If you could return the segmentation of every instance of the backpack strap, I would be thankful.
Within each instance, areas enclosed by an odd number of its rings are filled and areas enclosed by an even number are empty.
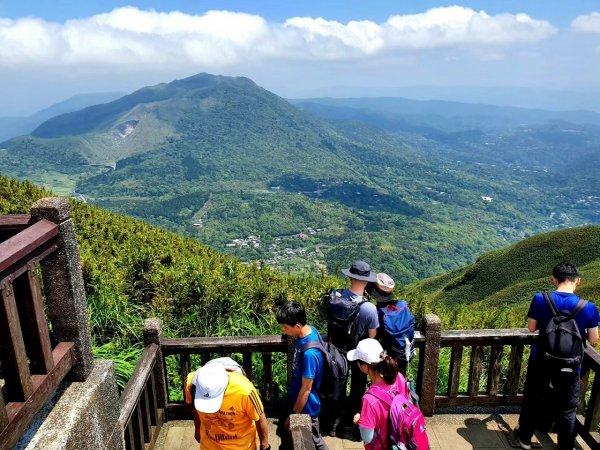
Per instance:
[[[550,292],[544,292],[543,295],[544,298],[549,307],[551,312],[552,312],[553,316],[557,316],[559,314]]]
[[[371,386],[367,391],[366,393],[369,394],[377,399],[382,401],[390,407],[392,403],[392,399],[388,393],[384,391],[380,388],[376,386]]]
[[[579,313],[584,309],[588,302],[589,301],[580,298],[575,308],[571,313],[573,318],[576,318]]]

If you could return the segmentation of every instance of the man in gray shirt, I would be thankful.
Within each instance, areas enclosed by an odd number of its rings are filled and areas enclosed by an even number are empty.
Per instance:
[[[349,269],[342,269],[342,273],[350,279],[350,287],[339,291],[338,290],[331,292],[327,307],[328,325],[328,339],[344,353],[353,348],[362,338],[375,338],[379,324],[376,306],[365,299],[364,294],[367,283],[376,281],[376,274],[372,272],[369,264],[363,261],[354,261]],[[333,408],[337,413],[330,411],[327,415],[331,421],[325,425],[330,436],[339,436],[346,439],[359,438],[352,420],[355,414],[361,411],[362,397],[366,389],[367,376],[361,372],[355,362],[351,366],[351,381],[350,394],[347,399],[343,423],[339,423],[343,404]],[[337,320],[336,310],[353,311],[351,320]]]

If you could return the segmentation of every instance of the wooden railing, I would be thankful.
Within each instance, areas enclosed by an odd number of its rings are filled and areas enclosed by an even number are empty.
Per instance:
[[[527,370],[523,365],[523,358],[526,350],[536,340],[536,334],[520,329],[447,330],[441,333],[439,317],[429,314],[425,319],[425,326],[419,361],[419,371],[417,377],[422,409],[425,415],[433,415],[435,411],[457,407],[464,411],[474,408],[521,405],[522,400],[522,388]],[[590,447],[596,449],[600,448],[600,435],[598,431],[600,420],[600,355],[593,347],[586,347],[582,370],[582,385],[576,427],[578,433]],[[436,386],[439,381],[438,376],[440,372],[447,375],[448,383],[440,389]],[[468,349],[468,364],[464,375],[462,369],[465,349]],[[450,353],[449,359],[439,355],[442,349],[448,349]],[[590,390],[587,385],[593,373],[593,382]],[[448,361],[448,366],[440,366],[441,360]],[[433,378],[429,374],[437,374]],[[465,385],[464,390],[459,387]]]
[[[30,225],[30,216],[0,216],[0,236],[3,240],[0,244],[0,358],[4,385],[0,397],[0,448],[11,448],[26,429],[35,415],[65,377],[74,364],[74,342],[61,342],[52,347],[49,335],[49,326],[44,310],[39,264],[57,250],[58,226],[50,221],[42,220]]]
[[[256,381],[256,375],[253,370],[252,357],[254,353],[259,354],[262,364],[261,383],[257,386],[267,412],[273,411],[279,399],[275,397],[273,378],[273,353],[287,354],[287,379],[291,381],[291,375],[293,359],[293,349],[289,348],[288,340],[281,335],[272,335],[270,336],[223,337],[206,337],[171,339],[162,340],[161,347],[164,358],[175,355],[179,357],[179,366],[182,383],[181,391],[182,393],[188,374],[197,367],[192,368],[190,362],[190,355],[198,355],[202,364],[217,356],[230,356],[234,354],[240,354],[243,368],[248,378],[252,381]],[[183,403],[168,400],[166,410],[168,420],[176,418],[190,418],[188,408]],[[167,386],[167,399],[170,399],[169,390]],[[168,382],[164,383],[168,386]]]
[[[586,348],[584,360],[582,366],[582,385],[580,391],[580,401],[576,424],[576,428],[577,432],[592,449],[600,449],[600,436],[598,432],[600,421],[600,355],[594,348]],[[589,381],[592,374],[594,379],[590,391],[589,386]],[[586,395],[590,392],[589,399],[586,403]]]
[[[121,396],[120,404],[119,427],[123,430],[126,449],[149,449],[153,448],[163,423],[163,409],[158,407],[158,396],[154,373],[159,347],[155,344],[150,344],[144,350],[135,368],[133,375]]]

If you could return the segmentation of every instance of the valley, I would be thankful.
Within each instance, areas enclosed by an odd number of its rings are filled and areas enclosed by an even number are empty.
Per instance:
[[[315,99],[289,102],[261,88],[248,79],[201,74],[178,81],[147,87],[111,102],[57,116],[40,125],[32,134],[1,143],[0,174],[25,179],[118,213],[130,215],[199,241],[248,263],[254,261],[288,272],[335,273],[338,266],[356,258],[366,259],[404,283],[452,270],[472,262],[479,254],[546,231],[600,222],[599,178],[588,162],[600,158],[600,121],[595,113],[552,112],[441,102],[408,102],[402,99]]]

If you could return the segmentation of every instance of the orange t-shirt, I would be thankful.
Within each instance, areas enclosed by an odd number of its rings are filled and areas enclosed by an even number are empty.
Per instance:
[[[262,403],[254,386],[244,375],[233,372],[228,372],[229,380],[221,406],[218,412],[209,414],[196,411],[200,419],[201,424],[200,437],[200,449],[205,450],[255,450],[257,445],[256,440],[256,422],[264,411]],[[194,372],[188,374],[185,391],[185,403],[193,406],[192,383]]]

